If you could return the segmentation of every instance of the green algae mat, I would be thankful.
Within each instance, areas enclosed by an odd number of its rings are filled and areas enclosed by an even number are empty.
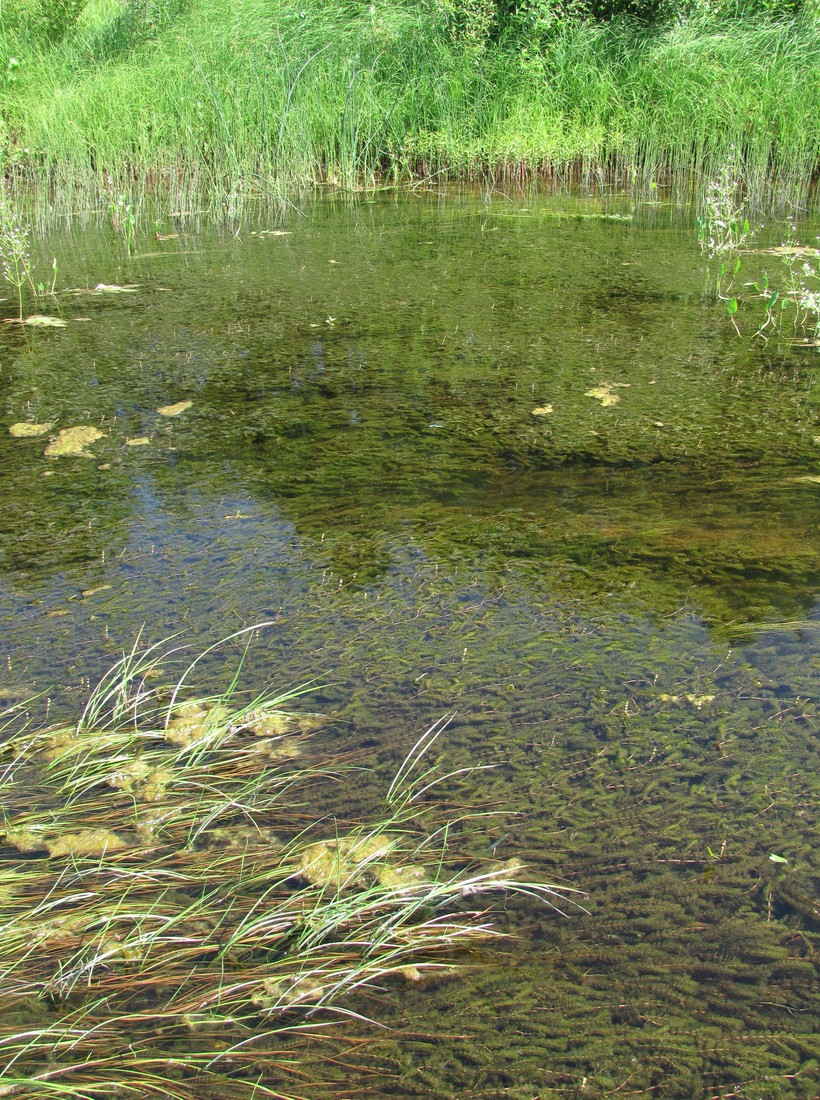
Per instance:
[[[107,227],[73,227],[43,243],[70,288],[42,308],[65,326],[3,328],[0,376],[0,605],[3,708],[39,694],[29,710],[42,723],[76,720],[90,688],[121,653],[179,632],[198,651],[232,632],[265,621],[244,657],[238,690],[286,689],[312,681],[304,709],[323,715],[310,741],[319,758],[345,759],[346,778],[313,787],[299,814],[352,828],[375,819],[393,777],[423,731],[450,717],[430,753],[450,827],[453,858],[525,865],[527,878],[583,890],[585,908],[558,913],[517,892],[501,903],[504,936],[459,953],[460,970],[386,977],[344,1002],[357,1019],[343,1048],[314,1035],[309,1077],[290,1078],[285,1059],[244,1063],[235,1073],[296,1095],[544,1100],[548,1097],[812,1098],[818,1094],[818,740],[818,350],[735,332],[723,310],[703,296],[706,277],[692,219],[664,208],[632,209],[625,198],[415,196],[320,203],[305,212],[217,228],[182,215],[146,224],[132,256]],[[209,695],[238,663],[223,647],[197,664],[190,691]],[[743,260],[753,279],[780,261],[762,253]],[[797,224],[801,240],[814,240],[816,224]]]

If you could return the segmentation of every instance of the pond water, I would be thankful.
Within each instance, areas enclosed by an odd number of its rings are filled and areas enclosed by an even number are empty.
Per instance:
[[[248,685],[317,683],[310,703],[333,717],[328,744],[355,753],[364,771],[335,794],[334,811],[366,816],[419,733],[447,713],[454,716],[439,745],[441,768],[495,765],[464,779],[453,796],[465,810],[495,810],[462,826],[475,853],[522,857],[538,875],[584,889],[588,911],[560,915],[513,901],[499,923],[514,935],[462,976],[385,992],[364,1006],[389,1026],[370,1056],[380,1073],[365,1085],[338,1068],[334,1095],[534,1099],[553,1096],[812,1097],[819,1093],[817,989],[813,950],[818,929],[817,767],[818,495],[817,352],[750,338],[756,325],[740,311],[742,338],[703,293],[705,272],[691,219],[663,206],[634,210],[625,198],[393,195],[333,203],[224,230],[178,216],[141,235],[132,258],[106,225],[55,232],[42,247],[57,256],[62,287],[135,284],[132,293],[64,293],[42,309],[69,322],[61,329],[4,328],[1,334],[0,692],[7,703],[39,691],[50,713],[76,712],[90,685],[139,636],[152,643],[181,630],[194,648],[264,620],[243,669]],[[97,428],[85,457],[46,457],[48,434],[17,439],[6,429],[20,422]],[[743,263],[778,277],[779,259],[755,254]],[[202,671],[217,682],[223,674],[224,652]],[[819,228],[807,222],[797,232],[809,242]]]

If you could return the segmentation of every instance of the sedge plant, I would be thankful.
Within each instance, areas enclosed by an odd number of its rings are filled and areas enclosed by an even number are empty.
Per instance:
[[[191,697],[186,687],[201,658],[191,662],[173,686],[161,687],[164,648],[139,646],[112,667],[75,723],[33,729],[25,714],[8,713],[0,762],[0,839],[0,1087],[8,1095],[94,1097],[270,1097],[291,1100],[310,1084],[306,1040],[344,1021],[365,1027],[362,998],[452,967],[470,944],[498,935],[488,907],[491,894],[514,895],[562,909],[578,894],[570,888],[529,879],[519,861],[474,863],[458,857],[451,839],[456,822],[437,801],[441,782],[461,773],[441,774],[430,758],[447,722],[437,723],[418,740],[388,788],[380,814],[369,824],[316,819],[315,808],[323,785],[344,774],[345,765],[317,751],[312,736],[324,719],[295,706],[307,688],[249,698],[240,695],[236,673],[225,691]]]

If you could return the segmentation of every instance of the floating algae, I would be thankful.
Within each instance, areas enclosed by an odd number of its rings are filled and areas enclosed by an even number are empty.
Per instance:
[[[168,727],[164,689],[146,689],[146,670],[131,654],[98,690],[75,727],[34,732],[24,727],[0,746],[0,754],[17,765],[0,769],[6,843],[19,848],[12,861],[19,898],[0,926],[0,964],[10,959],[15,978],[0,987],[0,1043],[27,1095],[46,1095],[56,1075],[65,1094],[97,1095],[116,1087],[135,1049],[150,1050],[150,1076],[128,1078],[142,1092],[192,1097],[279,1095],[291,1072],[277,1057],[259,1062],[260,1051],[287,1031],[289,1058],[315,1037],[315,1019],[294,1020],[295,1010],[341,1009],[343,994],[384,985],[387,979],[417,982],[431,969],[451,968],[435,958],[492,934],[485,916],[462,906],[472,880],[462,861],[453,865],[453,835],[437,809],[412,802],[415,792],[429,789],[430,771],[411,777],[415,758],[404,764],[370,833],[351,824],[344,836],[314,840],[320,824],[305,826],[306,796],[315,798],[317,781],[336,775],[338,768],[292,764],[260,769],[261,743],[249,727],[269,710],[281,711],[286,694],[263,706],[233,708],[229,698],[172,704]],[[190,1023],[218,1016],[247,1040],[231,1046],[225,1061],[206,1035],[198,1042]],[[551,899],[557,888],[497,878],[495,889]],[[47,762],[44,753],[63,740],[82,747],[68,758]],[[160,806],[145,805],[143,798],[160,777],[168,799]],[[48,1028],[38,1031],[32,1005],[50,1014]],[[270,827],[273,813],[287,840],[284,844]],[[128,833],[111,830],[126,821]]]
[[[121,767],[116,769],[109,774],[106,781],[109,786],[128,793],[132,793],[152,775],[154,770],[149,763],[140,757],[136,757]]]
[[[23,827],[17,828],[11,827],[3,830],[6,844],[15,848],[22,853],[29,854],[46,850],[52,858],[65,855],[77,856],[97,856],[126,847],[126,841],[109,830],[100,828],[66,833],[57,837],[45,835],[46,830],[42,827]]]
[[[33,315],[21,320],[13,319],[9,319],[13,324],[14,322],[33,327],[66,327],[67,323],[65,320],[45,315]]]
[[[215,732],[219,731],[228,712],[224,709],[202,700],[193,700],[180,704],[175,709],[175,715],[167,724],[165,730],[165,738],[172,743],[183,747],[187,747]]]
[[[52,840],[46,840],[45,844],[51,858],[65,855],[72,856],[101,856],[107,853],[123,849],[127,847],[126,841],[110,830],[99,828],[69,833]]]
[[[376,861],[385,859],[395,847],[399,838],[383,835],[347,837],[319,841],[304,847],[297,864],[298,875],[313,884],[322,885],[352,884],[361,881],[366,877],[376,877],[376,873],[370,865]]]
[[[190,400],[183,400],[174,404],[163,406],[156,409],[157,413],[165,417],[175,417],[180,415],[192,406],[193,402]]]
[[[256,752],[261,756],[270,761],[277,761],[292,760],[302,755],[304,751],[300,740],[292,737],[261,742],[256,748]]]
[[[78,739],[77,729],[73,726],[62,726],[51,730],[43,731],[40,740],[40,748],[46,760],[56,760],[82,747],[82,743]]]
[[[595,398],[601,402],[602,407],[610,407],[620,403],[620,395],[613,392],[614,388],[628,388],[629,383],[604,383],[598,386],[593,387],[584,392],[584,396]]]
[[[54,426],[54,420],[42,423],[17,422],[9,426],[9,434],[15,438],[27,438],[36,437],[46,433]]]
[[[713,694],[697,694],[693,693],[677,694],[662,693],[657,697],[664,702],[671,702],[677,704],[685,702],[690,704],[698,710],[702,709],[707,704],[714,702],[716,696]]]
[[[24,827],[19,828],[9,827],[0,833],[7,845],[15,848],[20,852],[26,854],[42,851],[46,849],[46,842],[41,830],[37,829]]]
[[[302,1003],[314,1003],[322,999],[332,988],[332,983],[327,984],[307,975],[294,978],[263,979],[250,995],[250,1002],[263,1013],[290,1008]]]
[[[302,852],[297,865],[297,875],[315,885],[335,887],[374,882],[386,888],[399,892],[409,890],[431,881],[425,869],[419,865],[402,863],[390,858],[402,838],[385,834],[372,834],[363,836],[349,836],[324,840],[308,845]]]
[[[304,734],[313,732],[321,727],[325,721],[322,716],[309,714],[295,714],[276,709],[260,708],[251,712],[245,717],[243,728],[259,738],[279,737],[289,733],[297,732]]]
[[[94,458],[95,456],[86,448],[95,441],[104,437],[104,433],[93,427],[81,425],[61,430],[58,434],[46,447],[44,453],[48,457],[81,457]]]

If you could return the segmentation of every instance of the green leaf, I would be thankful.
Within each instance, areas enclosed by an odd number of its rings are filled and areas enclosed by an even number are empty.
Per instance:
[[[788,864],[789,860],[779,855],[772,853],[769,857],[770,861],[780,864]]]
[[[734,315],[737,311],[738,307],[738,303],[737,298],[733,297],[727,301],[726,306],[726,311],[729,316]]]
[[[777,301],[780,293],[776,290],[772,292],[772,293],[768,301],[768,308],[771,309],[775,305]]]

